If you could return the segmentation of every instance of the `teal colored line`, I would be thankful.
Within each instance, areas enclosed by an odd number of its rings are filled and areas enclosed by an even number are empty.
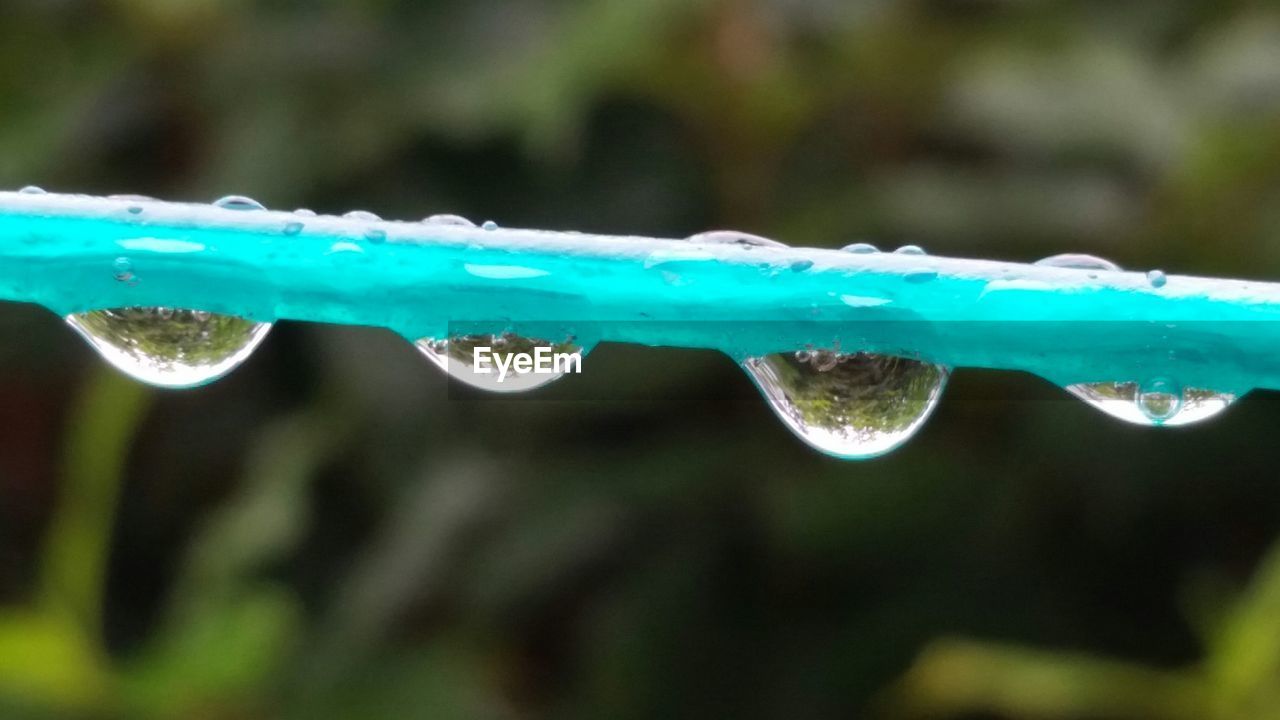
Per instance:
[[[862,254],[822,249],[757,247],[646,238],[359,219],[162,202],[29,193],[0,193],[0,299],[40,304],[61,315],[110,307],[168,306],[240,315],[263,321],[291,320],[385,327],[411,339],[461,331],[511,331],[537,337],[572,334],[587,346],[602,341],[719,349],[737,358],[811,346],[911,355],[954,366],[1026,370],[1061,384],[1171,377],[1186,385],[1239,393],[1258,387],[1280,388],[1280,284],[1169,275],[1158,288],[1145,272],[1110,272],[890,253]]]

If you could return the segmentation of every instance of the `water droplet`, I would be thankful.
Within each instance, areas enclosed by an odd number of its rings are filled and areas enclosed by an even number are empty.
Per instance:
[[[908,255],[927,255],[927,252],[919,246],[915,245],[906,245],[896,249],[893,254]]]
[[[44,189],[34,185],[30,185],[22,188],[18,191],[20,194],[35,195],[43,195],[48,193]]]
[[[309,209],[303,208],[299,208],[294,211],[295,215],[306,217],[315,217],[316,215],[315,211]]]
[[[842,248],[843,251],[859,254],[871,254],[878,253],[879,249],[875,245],[860,242],[858,243],[851,244]]]
[[[437,214],[428,217],[423,220],[424,223],[431,224],[464,227],[475,227],[475,223],[464,217],[454,214]]]
[[[382,220],[379,216],[371,212],[360,210],[354,210],[344,214],[343,217],[348,219],[368,221],[376,222]]]
[[[271,325],[237,317],[197,311],[162,308],[124,308],[89,312],[67,316],[66,321],[81,334],[98,353],[112,365],[135,379],[160,387],[179,388],[198,386],[221,377],[242,363],[265,337]]]
[[[738,231],[718,230],[698,234],[688,237],[687,241],[691,243],[712,244],[730,244],[748,248],[766,247],[773,248],[787,248],[785,244],[771,239]]]
[[[131,214],[141,214],[143,211],[143,207],[134,205],[136,206],[129,206],[126,211]]]
[[[425,338],[416,342],[416,347],[433,363],[454,378],[474,387],[493,392],[518,392],[536,389],[562,377],[567,372],[580,372],[584,350],[570,340],[559,343],[505,333],[501,335],[466,335],[454,336],[447,340]],[[522,365],[518,371],[516,365],[525,361],[526,357],[534,365]]]
[[[918,430],[936,407],[949,374],[947,367],[899,357],[864,353],[841,353],[826,350],[774,354],[745,361],[743,367],[759,388],[778,417],[803,441],[824,453],[846,459],[870,458],[889,452],[902,444]]]
[[[1067,253],[1056,255],[1039,260],[1034,265],[1043,266],[1091,270],[1114,271],[1120,271],[1121,267],[1111,261],[1098,257],[1086,254]]]
[[[1175,383],[1164,379],[1157,379],[1146,383],[1126,382],[1085,383],[1068,386],[1067,390],[1090,405],[1115,418],[1135,424],[1151,426],[1181,426],[1203,421],[1219,414],[1237,399],[1234,394],[1196,388],[1182,388]]]
[[[801,261],[796,261],[791,264],[791,270],[795,272],[803,272],[808,270],[814,266],[814,262],[810,260],[799,260]]]
[[[482,225],[482,229],[486,231],[493,231],[497,230],[499,226],[495,221],[491,220],[486,220]]]
[[[375,244],[385,241],[386,237],[386,232],[379,228],[371,228],[366,231],[365,235],[366,239]]]
[[[128,258],[120,257],[114,260],[112,266],[115,279],[122,282],[127,282],[133,280],[134,276],[132,270],[132,263]]]
[[[304,228],[304,223],[296,221],[292,221],[284,224],[283,232],[287,235],[298,235]]]
[[[1165,286],[1167,282],[1167,276],[1162,270],[1152,270],[1147,273],[1148,282],[1155,288],[1161,288]]]
[[[230,195],[216,200],[213,204],[217,207],[224,209],[242,211],[265,210],[265,206],[253,199],[243,196]]]

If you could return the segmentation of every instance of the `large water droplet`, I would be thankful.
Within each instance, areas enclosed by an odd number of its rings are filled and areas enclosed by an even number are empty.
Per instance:
[[[48,193],[43,188],[33,185],[29,185],[22,188],[18,191],[20,194],[37,195],[43,195]]]
[[[453,377],[471,386],[493,392],[518,392],[536,389],[558,379],[568,372],[580,372],[584,350],[570,340],[559,343],[505,333],[501,335],[462,335],[443,340],[425,338],[415,343],[419,350],[436,365]],[[533,365],[516,368],[526,357]]]
[[[1166,379],[1157,379],[1146,383],[1124,382],[1086,383],[1067,386],[1067,390],[1090,405],[1115,418],[1135,424],[1150,426],[1181,426],[1203,421],[1218,415],[1237,399],[1234,394],[1196,388],[1183,388]]]
[[[865,353],[842,353],[820,350],[774,354],[745,361],[742,366],[760,389],[774,411],[794,433],[811,446],[827,454],[846,459],[861,459],[879,456],[900,446],[918,430],[936,407],[950,370],[943,366],[899,357]]]
[[[265,210],[265,206],[249,197],[232,195],[217,199],[213,204],[217,207],[224,209],[244,211],[261,210]]]
[[[203,385],[224,375],[242,363],[265,337],[271,325],[237,317],[198,311],[163,308],[123,308],[88,312],[67,316],[66,321],[81,334],[98,353],[113,366],[138,380],[160,387],[181,388]]]
[[[768,238],[737,231],[720,230],[701,233],[687,238],[687,242],[707,244],[730,244],[750,248],[760,247],[787,248],[785,244]]]

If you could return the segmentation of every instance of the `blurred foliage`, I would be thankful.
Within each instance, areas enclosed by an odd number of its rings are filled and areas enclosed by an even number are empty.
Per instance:
[[[0,716],[18,718],[810,718],[1268,718],[1280,707],[1280,561],[1269,548],[1280,522],[1272,426],[1280,400],[1257,392],[1208,427],[1162,433],[1116,425],[1033,377],[959,370],[925,432],[899,453],[870,463],[842,463],[814,454],[785,432],[729,358],[686,350],[601,346],[584,372],[527,398],[490,398],[450,385],[404,341],[369,329],[282,325],[234,376],[197,392],[155,393],[115,377],[57,319],[30,307],[1,308],[0,559]],[[361,207],[395,219],[451,212],[510,225],[675,236],[726,226],[811,246],[920,244],[935,253],[1029,260],[1065,251],[1092,252],[1128,266],[1261,278],[1280,274],[1280,5],[1240,0],[452,0],[262,0],[7,0],[0,16],[0,184],[193,200],[245,193],[273,207],[339,212]]]

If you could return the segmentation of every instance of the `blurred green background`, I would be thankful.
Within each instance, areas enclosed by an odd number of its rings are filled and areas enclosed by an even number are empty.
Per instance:
[[[587,359],[585,371],[527,399],[494,399],[453,387],[405,342],[381,330],[283,324],[232,377],[197,392],[154,392],[111,373],[55,316],[9,304],[0,320],[0,718],[514,718],[1169,718],[1239,720],[1280,717],[1280,486],[1274,393],[1254,393],[1207,427],[1161,431],[1119,425],[1028,375],[960,370],[926,430],[898,454],[869,463],[839,463],[791,438],[728,358],[705,352],[603,345]],[[406,220],[446,211],[515,226],[677,236],[725,226],[811,246],[922,244],[933,253],[1028,261],[1064,251],[1097,253],[1130,267],[1275,280],[1280,268],[1280,3],[1206,0],[621,0],[423,1],[3,0],[0,28],[0,186],[202,200],[239,192],[277,208],[364,209]]]

